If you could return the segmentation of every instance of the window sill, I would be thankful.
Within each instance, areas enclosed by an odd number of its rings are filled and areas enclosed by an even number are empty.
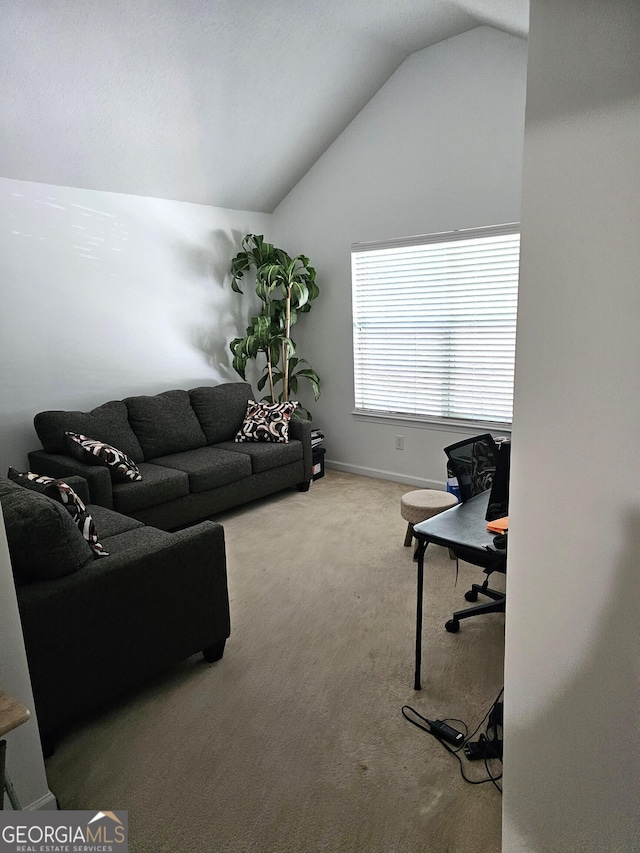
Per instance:
[[[387,413],[359,410],[351,411],[355,421],[370,423],[377,423],[391,425],[408,424],[415,428],[428,429],[448,432],[463,433],[467,435],[477,432],[487,432],[511,435],[512,424],[484,421],[468,421],[413,415],[407,415],[399,413]]]

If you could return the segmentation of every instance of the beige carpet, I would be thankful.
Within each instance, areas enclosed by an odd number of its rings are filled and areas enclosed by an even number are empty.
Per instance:
[[[408,703],[430,718],[462,718],[473,730],[502,687],[504,615],[496,614],[464,621],[457,636],[443,628],[453,609],[465,607],[464,592],[483,573],[461,562],[457,587],[454,564],[445,549],[430,545],[426,558],[423,691],[413,691],[415,569],[411,549],[403,547],[405,524],[399,514],[400,498],[409,486],[329,471],[304,494],[291,491],[224,514],[233,630],[222,661],[209,666],[198,655],[66,733],[46,765],[50,787],[65,809],[125,809],[129,811],[130,850],[150,853],[304,853],[310,851],[381,853],[492,853],[500,850],[501,796],[492,784],[473,786],[462,781],[456,759],[402,717],[401,707]],[[469,777],[482,778],[483,766],[464,761]]]

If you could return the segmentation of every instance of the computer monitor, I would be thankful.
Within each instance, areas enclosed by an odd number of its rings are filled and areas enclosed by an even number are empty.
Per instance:
[[[510,440],[503,440],[499,446],[496,458],[496,468],[493,478],[486,516],[486,521],[493,521],[508,515],[509,493],[510,461]]]

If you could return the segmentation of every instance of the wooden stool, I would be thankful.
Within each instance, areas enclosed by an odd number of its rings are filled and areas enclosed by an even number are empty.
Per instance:
[[[401,515],[408,523],[404,544],[407,548],[411,545],[414,535],[414,525],[426,520],[458,504],[457,498],[452,494],[445,491],[429,489],[422,489],[409,492],[401,497]]]
[[[30,712],[23,704],[0,689],[0,736],[20,726],[30,718]],[[0,740],[0,809],[4,808],[4,795],[5,789],[13,810],[22,810],[14,787],[5,769],[6,740]]]

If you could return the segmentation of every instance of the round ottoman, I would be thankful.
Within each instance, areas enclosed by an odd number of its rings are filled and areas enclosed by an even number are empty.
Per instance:
[[[404,494],[401,499],[401,515],[408,523],[404,544],[407,547],[411,545],[414,534],[413,529],[414,525],[426,520],[458,504],[457,498],[452,494],[445,491],[429,489],[419,489]]]

